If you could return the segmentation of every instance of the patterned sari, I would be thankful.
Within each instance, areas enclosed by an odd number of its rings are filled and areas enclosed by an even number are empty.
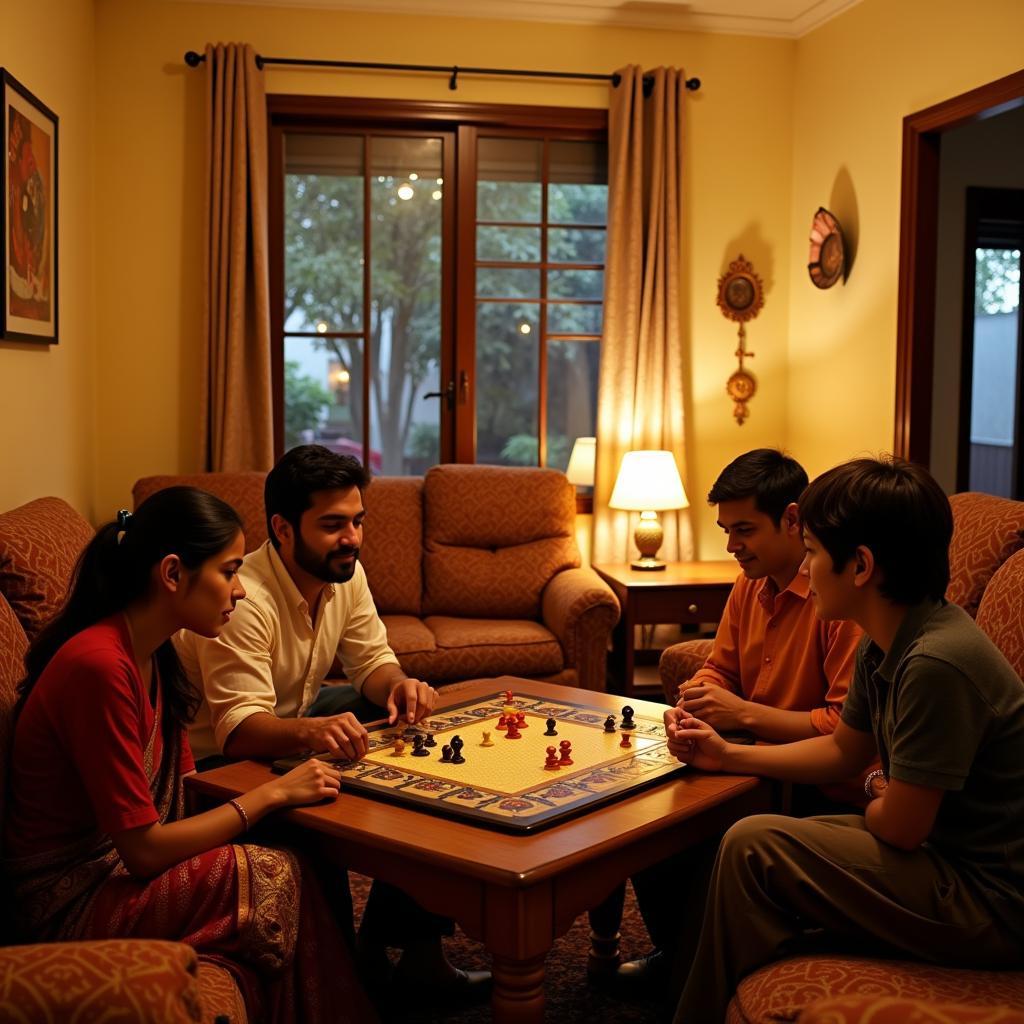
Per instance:
[[[310,865],[290,851],[249,844],[225,845],[194,856],[147,881],[129,875],[110,837],[98,831],[71,846],[6,861],[5,868],[15,887],[17,912],[24,930],[36,941],[96,939],[118,937],[159,938],[183,941],[231,972],[243,995],[250,1021],[299,1022],[373,1021],[377,1018],[355,975],[349,950]],[[144,766],[161,825],[184,817],[183,779],[178,768],[182,731],[174,728],[164,742],[159,686],[154,724],[144,753]]]

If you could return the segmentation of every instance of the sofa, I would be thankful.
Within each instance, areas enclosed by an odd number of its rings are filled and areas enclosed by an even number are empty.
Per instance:
[[[607,647],[620,610],[611,589],[589,568],[583,568],[575,538],[575,492],[562,473],[551,469],[448,464],[431,467],[423,477],[381,477],[373,480],[364,495],[366,514],[360,558],[392,648],[407,674],[438,684],[483,677],[511,675],[601,691],[605,690]],[[213,473],[187,476],[158,476],[139,479],[132,492],[136,506],[160,487],[189,483],[219,495],[240,511],[246,534],[246,551],[266,540],[262,473]]]
[[[13,945],[8,914],[3,913],[0,952],[0,1022],[112,1020],[166,1024],[189,1021],[246,1023],[245,1005],[230,973],[218,964],[200,958],[192,948],[179,943],[151,940],[116,940],[24,945]],[[16,687],[24,674],[23,656],[30,642],[63,601],[77,556],[93,534],[93,528],[63,500],[48,496],[0,515],[0,837],[12,734]]]

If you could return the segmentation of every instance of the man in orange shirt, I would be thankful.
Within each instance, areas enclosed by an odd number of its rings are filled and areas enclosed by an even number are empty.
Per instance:
[[[690,680],[680,684],[678,706],[719,731],[745,734],[749,741],[788,742],[831,733],[838,723],[862,633],[853,622],[819,620],[810,597],[808,579],[799,572],[805,553],[796,501],[809,482],[805,470],[793,459],[774,449],[758,449],[739,456],[722,471],[707,497],[710,504],[718,506],[718,524],[728,536],[727,549],[743,569],[727,602],[709,659]],[[650,955],[620,965],[616,978],[628,992],[646,987],[653,994],[668,983],[671,970],[671,938],[679,932],[677,920],[669,926],[661,885],[666,873],[687,878],[699,913],[717,846],[718,838],[689,850],[685,855],[636,876],[632,880],[642,914],[656,948]],[[794,792],[793,813],[798,816],[846,810],[864,805],[863,777],[837,786]]]

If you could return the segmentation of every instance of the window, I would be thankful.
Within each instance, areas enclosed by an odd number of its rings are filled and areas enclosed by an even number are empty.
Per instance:
[[[418,474],[437,461],[453,461],[566,467],[575,437],[594,435],[605,250],[607,189],[605,112],[551,109],[405,104],[271,97],[271,227],[276,436],[279,451],[311,440],[357,456],[383,474]]]

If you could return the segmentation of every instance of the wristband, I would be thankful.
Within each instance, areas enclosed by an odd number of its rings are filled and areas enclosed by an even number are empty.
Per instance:
[[[247,833],[249,830],[249,820],[246,811],[237,799],[232,799],[227,802],[236,810],[243,824],[243,833]]]
[[[875,778],[885,778],[885,772],[881,769],[875,769],[866,776],[864,783],[864,791],[869,800],[874,798],[872,791],[871,784]]]

